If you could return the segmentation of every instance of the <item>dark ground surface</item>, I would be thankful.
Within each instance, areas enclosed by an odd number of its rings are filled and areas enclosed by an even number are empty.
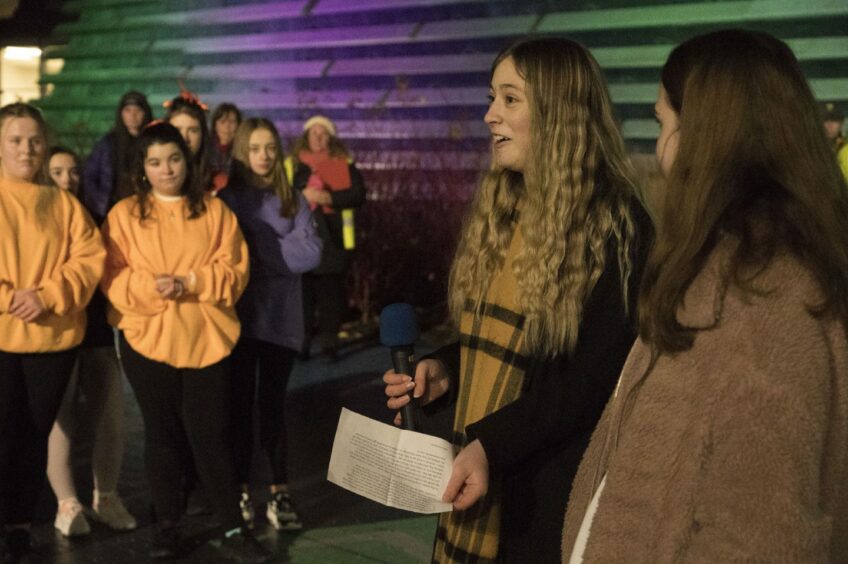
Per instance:
[[[296,532],[276,532],[265,521],[264,504],[267,499],[268,468],[260,456],[256,458],[253,495],[257,510],[257,536],[266,547],[274,551],[274,562],[424,562],[429,560],[435,518],[388,508],[346,491],[326,480],[327,468],[341,406],[388,423],[394,417],[385,406],[381,376],[390,363],[388,352],[374,339],[367,338],[340,351],[336,360],[321,356],[297,362],[290,382],[287,409],[290,450],[290,485],[293,499],[303,519],[304,530]],[[91,535],[73,539],[65,539],[53,527],[56,503],[48,487],[42,495],[33,532],[36,548],[46,562],[69,564],[107,563],[128,564],[147,561],[153,530],[150,514],[150,499],[143,461],[143,427],[138,407],[126,381],[124,387],[127,409],[126,445],[119,490],[128,508],[140,521],[139,529],[120,534],[93,522]],[[215,533],[213,517],[186,517],[185,530],[196,549],[181,562],[206,563],[224,562],[207,542]],[[82,424],[75,456],[76,478],[80,498],[84,505],[91,503],[91,472],[86,469],[90,447],[86,429]],[[431,350],[450,337],[443,331],[435,330],[423,336],[419,344],[419,353]]]

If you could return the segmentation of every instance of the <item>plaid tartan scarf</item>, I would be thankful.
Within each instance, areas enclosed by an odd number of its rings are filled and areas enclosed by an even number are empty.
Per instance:
[[[502,268],[493,278],[480,315],[474,315],[474,301],[468,300],[461,318],[460,329],[461,357],[459,388],[455,414],[453,444],[464,446],[468,442],[464,430],[466,426],[479,420],[519,397],[528,360],[524,353],[524,316],[516,311],[519,307],[517,303],[518,287],[512,268],[512,261],[524,243],[517,228]],[[468,510],[445,513],[440,516],[434,547],[433,562],[485,563],[495,561],[497,557],[500,523],[500,484],[492,482],[487,495]]]

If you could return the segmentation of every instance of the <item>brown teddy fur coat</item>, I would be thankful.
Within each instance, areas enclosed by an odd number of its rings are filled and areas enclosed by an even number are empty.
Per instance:
[[[759,562],[848,562],[848,345],[842,324],[834,319],[816,318],[807,311],[821,296],[809,272],[791,257],[781,256],[756,278],[757,296],[723,284],[721,275],[732,250],[726,242],[717,248],[688,289],[677,321],[697,331],[692,349],[675,355],[662,355],[650,370],[650,348],[638,339],[624,367],[617,392],[609,402],[576,476],[564,524],[562,554],[564,563],[569,561],[579,529],[596,487],[606,474],[606,481],[584,553],[584,563]]]

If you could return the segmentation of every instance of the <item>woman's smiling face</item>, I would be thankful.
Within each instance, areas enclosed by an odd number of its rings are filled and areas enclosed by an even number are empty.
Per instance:
[[[526,165],[531,139],[531,115],[525,81],[518,73],[512,58],[508,57],[499,63],[492,76],[489,92],[490,106],[483,119],[489,127],[492,138],[494,159],[497,165],[503,168],[522,173]]]

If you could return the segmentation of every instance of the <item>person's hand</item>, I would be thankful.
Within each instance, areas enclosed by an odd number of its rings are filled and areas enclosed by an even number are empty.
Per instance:
[[[156,288],[162,298],[167,299],[174,300],[178,299],[184,295],[186,286],[186,282],[183,277],[161,274],[156,276]]]
[[[385,392],[388,397],[387,405],[390,409],[399,410],[410,402],[408,394],[413,389],[413,396],[418,399],[421,405],[425,405],[439,398],[448,391],[450,384],[449,376],[442,362],[434,359],[426,359],[418,362],[416,366],[416,372],[414,380],[409,375],[397,374],[392,368],[384,373],[383,380],[386,385]],[[401,416],[399,412],[393,421],[397,425],[401,425]]]
[[[487,456],[483,447],[479,440],[474,440],[461,450],[453,462],[452,473],[442,498],[444,502],[452,503],[455,510],[465,510],[472,506],[487,493],[489,482],[489,466]]]
[[[42,301],[33,288],[14,290],[9,313],[26,322],[31,322],[35,321],[44,314],[46,309]]]
[[[308,187],[303,190],[303,194],[305,198],[310,204],[321,205],[332,205],[332,199],[330,194],[328,191],[312,187]]]

